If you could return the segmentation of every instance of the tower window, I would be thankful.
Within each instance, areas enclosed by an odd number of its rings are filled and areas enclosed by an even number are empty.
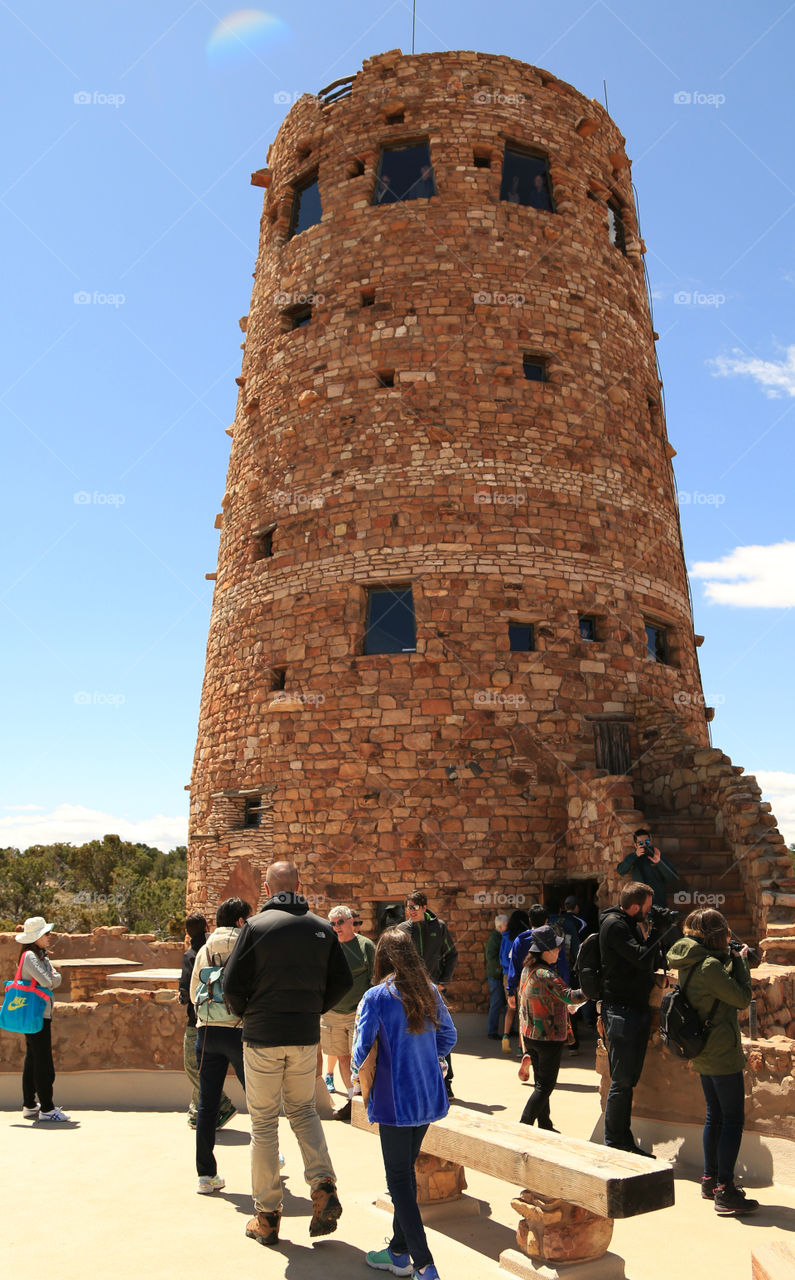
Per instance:
[[[377,372],[376,376],[381,387],[394,387],[395,373],[395,369],[382,369]]]
[[[621,208],[615,200],[610,200],[607,205],[608,213],[608,231],[610,243],[619,249],[626,256],[626,240],[625,227]]]
[[[578,621],[579,635],[582,640],[593,642],[597,640],[597,629],[596,618],[591,615],[580,615]]]
[[[506,146],[504,156],[500,199],[516,204],[549,211],[553,211],[553,207],[547,159],[518,149]]]
[[[533,355],[523,355],[523,372],[526,379],[533,381],[547,382],[547,362],[544,358]]]
[[[271,670],[271,691],[280,691],[285,689],[286,681],[286,667],[273,667]]]
[[[303,304],[285,309],[282,313],[282,329],[286,332],[292,331],[305,326],[310,323],[312,316],[312,308],[311,304]]]
[[[490,149],[482,148],[475,148],[473,152],[473,164],[475,168],[491,169],[491,153]]]
[[[275,524],[263,529],[256,531],[253,536],[253,558],[256,560],[272,557],[274,553],[273,542],[276,526]]]
[[[508,628],[509,636],[509,644],[511,652],[533,652],[535,648],[535,627],[531,624],[511,623]]]
[[[416,626],[413,601],[412,588],[408,587],[370,588],[367,595],[366,626],[364,654],[416,652]]]
[[[645,621],[645,631],[648,656],[656,662],[665,664],[669,664],[669,639],[667,629],[653,622]]]
[[[386,121],[387,125],[394,125],[404,123],[404,112],[402,109],[386,115]]]
[[[288,239],[302,232],[321,221],[322,212],[317,173],[294,190]]]
[[[263,812],[261,795],[254,797],[247,797],[245,801],[243,828],[256,828],[260,826]]]
[[[362,288],[360,298],[361,296],[361,306],[364,307],[373,306],[375,303],[375,288],[371,286],[369,287]]]
[[[425,141],[414,145],[382,149],[378,167],[373,203],[377,205],[404,201],[409,199],[428,198],[436,194],[436,186],[430,156],[429,142]]]

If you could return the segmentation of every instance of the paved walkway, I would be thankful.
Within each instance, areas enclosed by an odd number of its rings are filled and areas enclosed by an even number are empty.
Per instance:
[[[21,1110],[1,1112],[3,1207],[2,1254],[15,1273],[64,1280],[166,1280],[201,1272],[260,1274],[273,1280],[349,1280],[373,1275],[362,1260],[365,1249],[382,1247],[390,1221],[373,1203],[384,1187],[379,1144],[373,1136],[332,1121],[325,1128],[338,1176],[344,1211],[336,1234],[313,1243],[307,1233],[310,1203],[294,1138],[285,1120],[280,1123],[286,1160],[284,1242],[274,1251],[245,1238],[244,1225],[251,1212],[247,1116],[238,1117],[218,1135],[217,1156],[227,1190],[211,1197],[196,1195],[192,1135],[181,1112],[72,1110],[79,1127],[49,1128],[22,1121]],[[748,1221],[717,1219],[692,1178],[677,1177],[675,1207],[616,1223],[611,1250],[625,1258],[627,1280],[666,1280],[671,1276],[750,1280],[750,1248],[783,1234],[795,1241],[795,1190],[766,1187],[755,1192],[765,1207]],[[496,1280],[500,1250],[515,1247],[516,1216],[510,1208],[511,1187],[488,1177],[468,1172],[469,1194],[484,1202],[480,1215],[437,1221],[428,1236],[442,1280]],[[464,1037],[455,1058],[455,1088],[461,1106],[517,1120],[528,1091],[516,1076],[516,1063],[485,1038]],[[553,1119],[562,1131],[588,1139],[600,1114],[591,1051],[577,1058],[565,1058],[552,1109]],[[69,1097],[55,1089],[59,1101],[69,1110]]]

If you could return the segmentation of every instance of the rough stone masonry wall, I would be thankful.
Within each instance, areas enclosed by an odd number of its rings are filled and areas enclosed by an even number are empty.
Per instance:
[[[567,838],[573,778],[594,779],[593,717],[633,719],[638,699],[671,709],[689,742],[708,745],[674,490],[625,142],[605,110],[547,72],[507,58],[464,52],[404,57],[397,51],[366,61],[348,97],[328,106],[307,95],[289,113],[256,181],[266,192],[232,441],[191,795],[189,904],[212,908],[230,892],[260,893],[263,869],[274,856],[294,858],[318,904],[355,900],[371,930],[375,908],[422,884],[457,936],[462,955],[455,992],[470,1007],[483,997],[482,947],[500,896],[538,897],[548,876],[565,877],[614,853],[610,836],[593,828],[585,847]],[[363,655],[367,585],[412,585],[417,624],[416,653]],[[437,195],[400,204],[372,205],[380,148],[429,141]],[[505,142],[548,156],[554,213],[499,200]],[[295,188],[318,173],[322,222],[287,239]],[[672,663],[655,663],[647,654],[644,619],[667,627]],[[267,824],[243,829],[244,795],[260,791],[268,797]],[[509,651],[509,621],[535,625],[536,652]],[[608,199],[621,205],[627,239],[625,256],[608,236]],[[312,298],[310,323],[285,332],[285,309]],[[523,377],[523,353],[547,359],[547,382]],[[596,617],[596,641],[579,638],[579,614]],[[273,555],[262,555],[261,532],[273,527]],[[274,693],[274,668],[285,670],[285,693]]]

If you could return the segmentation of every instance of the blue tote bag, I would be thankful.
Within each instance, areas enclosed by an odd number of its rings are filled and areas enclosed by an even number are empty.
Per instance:
[[[20,959],[15,978],[5,983],[5,994],[0,1012],[0,1029],[22,1034],[33,1034],[42,1030],[46,1005],[50,997],[34,980],[24,983],[20,977],[25,956],[24,952]]]

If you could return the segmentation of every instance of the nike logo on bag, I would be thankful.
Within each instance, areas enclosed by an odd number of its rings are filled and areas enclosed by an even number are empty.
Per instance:
[[[22,996],[16,996],[10,1001],[8,1007],[8,1012],[12,1012],[24,1007],[27,1002],[27,998]]]

